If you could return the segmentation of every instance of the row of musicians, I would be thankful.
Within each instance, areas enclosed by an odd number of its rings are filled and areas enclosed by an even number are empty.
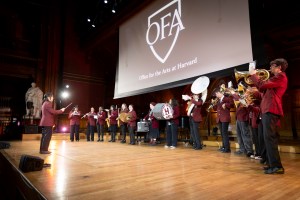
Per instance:
[[[109,128],[111,135],[109,142],[115,142],[116,133],[119,121],[122,138],[121,143],[126,143],[126,127],[127,125],[130,137],[129,144],[134,145],[135,143],[135,136],[134,131],[136,128],[136,122],[137,116],[132,104],[127,107],[127,105],[123,103],[119,111],[112,105],[109,110],[105,110],[100,105],[98,113],[96,113],[93,107],[92,107],[90,112],[85,114],[81,118],[81,113],[77,105],[70,112],[68,117],[70,120],[70,140],[74,142],[74,139],[79,142],[79,129],[80,119],[85,118],[88,120],[87,133],[87,141],[94,141],[94,130],[97,126],[98,138],[99,143],[103,141],[105,123],[109,123]],[[172,106],[173,114],[166,121],[166,131],[167,135],[166,140],[166,148],[176,148],[177,144],[177,139],[178,135],[177,131],[179,124],[179,119],[180,115],[178,103],[177,99],[170,99],[168,103]],[[201,108],[202,102],[198,95],[193,95],[196,97],[191,100],[196,105],[191,116],[190,124],[192,129],[197,136],[193,137],[193,134],[191,132],[193,138],[198,138],[198,142],[194,142],[195,145],[194,148],[201,148],[199,135],[198,130],[199,125],[202,120],[201,113]],[[153,115],[153,109],[157,103],[152,102],[148,105],[150,106],[150,111],[144,118],[145,121],[149,121],[149,134],[150,140],[149,144],[154,145],[157,143],[156,139],[159,138],[159,122]],[[122,113],[127,113],[126,123],[119,119]]]

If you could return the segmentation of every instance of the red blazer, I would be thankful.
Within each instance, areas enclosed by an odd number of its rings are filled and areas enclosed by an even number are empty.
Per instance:
[[[173,118],[169,120],[169,121],[173,122],[178,125],[179,125],[179,115],[180,117],[179,107],[178,106],[174,106],[173,109],[174,113],[173,114]]]
[[[254,100],[253,99],[253,104],[248,106],[249,111],[250,121],[252,128],[258,128],[258,125],[257,120],[260,115],[260,104],[262,96],[262,94],[261,93],[257,91],[257,92],[252,93],[252,97]]]
[[[191,99],[191,103],[194,104],[195,104],[195,105],[192,111],[192,117],[195,122],[201,122],[202,120],[201,109],[202,103],[203,103],[201,99],[200,99],[197,101],[193,99]]]
[[[88,122],[90,126],[95,126],[96,125],[94,116],[97,114],[94,112],[93,113],[89,112],[87,115],[88,119]]]
[[[254,128],[258,128],[258,125],[257,120],[260,114],[260,109],[259,105],[250,105],[248,106],[250,113],[249,112],[251,127]]]
[[[234,107],[234,104],[232,98],[224,96],[221,102],[220,100],[213,108],[216,112],[217,110],[217,116],[216,121],[217,123],[222,122],[231,122],[230,111],[230,109]],[[223,109],[222,105],[224,104],[225,102],[225,109]]]
[[[121,110],[119,114],[124,113],[128,113],[129,112],[128,108],[123,109],[125,110]],[[122,122],[124,121],[119,120],[120,125],[125,124],[127,123]]]
[[[64,112],[61,110],[56,110],[52,108],[52,102],[46,101],[45,101],[42,106],[42,117],[39,125],[42,126],[51,126],[51,128],[54,124],[54,115],[61,114]]]
[[[116,125],[117,124],[117,120],[116,119],[118,116],[118,112],[115,110],[111,111],[109,112],[111,112],[110,116],[109,120],[110,119],[109,123],[111,124],[109,125]]]
[[[236,109],[236,119],[239,121],[244,121],[242,122],[249,121],[249,110],[248,108],[243,106],[244,105],[239,104],[237,108]],[[234,100],[239,101],[240,97],[238,95],[234,94],[232,95]]]
[[[69,120],[70,118],[70,125],[80,125],[80,117],[81,113],[79,110],[78,113],[79,114],[73,115],[73,111],[70,111],[68,117]]]
[[[104,125],[105,124],[106,116],[106,112],[104,111],[100,111],[102,112],[98,112],[97,115],[98,115],[97,124]]]
[[[131,116],[131,117],[129,121],[128,122],[128,126],[132,127],[136,127],[136,122],[137,116],[135,111],[134,110],[132,111],[127,112],[132,115]]]
[[[261,111],[262,113],[266,113],[269,112],[274,114],[283,116],[284,114],[282,106],[282,97],[284,94],[287,88],[288,81],[285,72],[282,72],[270,78],[269,80],[265,81],[260,80],[258,76],[255,74],[250,77],[251,81],[252,80],[259,90],[263,92],[262,100],[260,105]]]
[[[151,112],[147,114],[144,118],[146,120],[150,119],[151,123],[151,127],[154,128],[159,128],[159,121],[154,117],[153,112]]]

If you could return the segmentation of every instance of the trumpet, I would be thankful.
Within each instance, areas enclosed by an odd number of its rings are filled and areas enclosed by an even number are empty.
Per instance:
[[[235,69],[234,68],[235,78],[238,83],[238,81],[239,79],[244,78],[244,80],[248,85],[252,85],[253,83],[254,82],[250,79],[250,75],[248,71],[238,71]],[[264,81],[269,79],[270,77],[270,75],[269,70],[261,69],[257,69],[256,75],[262,80]]]
[[[214,98],[216,99],[212,99],[210,104],[208,108],[207,107],[207,112],[210,112],[210,109],[214,107],[219,101],[219,98]]]

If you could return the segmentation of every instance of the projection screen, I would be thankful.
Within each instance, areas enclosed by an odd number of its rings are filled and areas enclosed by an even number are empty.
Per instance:
[[[116,75],[115,90],[114,98],[118,98],[146,93],[178,86],[188,83],[188,79],[195,77],[237,66],[253,61],[250,27],[248,0],[157,0],[152,3],[146,8],[121,25],[119,31],[119,58]]]

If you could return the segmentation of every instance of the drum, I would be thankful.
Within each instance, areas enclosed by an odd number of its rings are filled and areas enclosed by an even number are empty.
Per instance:
[[[157,103],[153,109],[152,112],[153,112],[153,116],[158,120],[167,120],[171,118],[172,118],[174,112],[172,106],[170,104],[166,103]]]
[[[149,123],[147,122],[137,122],[137,131],[140,132],[148,132],[149,130]]]

